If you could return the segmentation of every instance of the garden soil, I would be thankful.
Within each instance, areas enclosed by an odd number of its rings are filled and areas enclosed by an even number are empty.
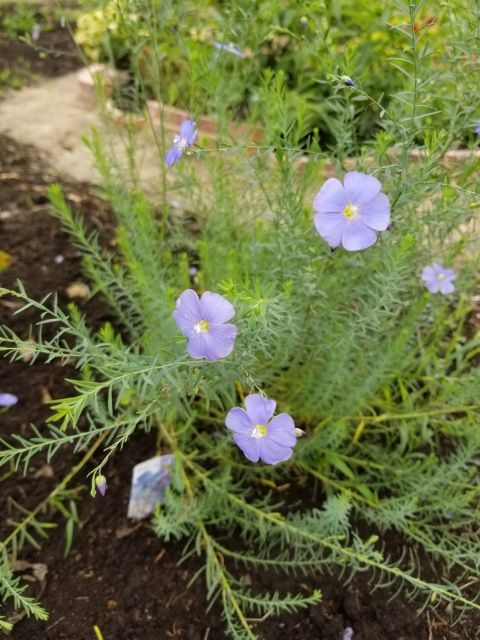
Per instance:
[[[90,498],[85,476],[78,475],[70,486],[79,490],[79,523],[75,530],[72,550],[65,556],[65,534],[63,517],[53,513],[44,516],[57,525],[38,550],[27,544],[18,556],[24,563],[17,566],[32,595],[40,598],[51,617],[44,623],[25,618],[17,619],[11,637],[17,640],[95,640],[94,625],[98,626],[105,640],[221,640],[225,638],[219,609],[214,606],[208,614],[203,577],[188,585],[201,566],[201,560],[195,556],[180,564],[182,545],[178,543],[165,544],[154,534],[148,522],[137,524],[125,518],[132,466],[156,453],[154,437],[139,432],[107,468],[108,490],[105,497]],[[89,227],[99,230],[106,249],[116,243],[107,205],[90,186],[55,174],[35,149],[0,135],[0,249],[9,253],[14,260],[0,276],[0,285],[11,288],[20,277],[30,295],[37,300],[54,291],[63,306],[74,300],[95,328],[112,319],[106,306],[96,296],[84,300],[81,287],[71,290],[72,283],[86,283],[81,271],[81,257],[50,215],[46,192],[52,181],[60,180],[70,204],[87,218]],[[373,577],[365,572],[345,585],[337,574],[297,578],[267,573],[243,576],[254,588],[309,593],[314,587],[323,590],[322,603],[291,616],[269,617],[254,624],[257,632],[267,640],[341,640],[349,626],[353,631],[352,640],[473,640],[479,621],[468,617],[452,628],[446,606],[422,611],[422,602],[408,602],[402,593],[393,599],[394,591],[389,588],[372,591]],[[71,365],[18,362],[12,364],[0,358],[0,391],[17,394],[19,403],[0,417],[0,437],[16,434],[30,436],[32,422],[42,430],[48,411],[48,400],[69,394],[69,385],[63,378],[75,375]],[[33,510],[81,458],[67,449],[61,451],[49,462],[40,458],[32,463],[26,476],[0,473],[0,540],[11,530],[10,520],[20,520],[14,502]],[[28,323],[35,319],[33,310],[16,316],[16,299],[0,298],[0,320],[28,338]],[[386,534],[386,548],[398,556],[401,541]],[[432,577],[436,569],[425,563],[425,571]],[[298,488],[297,499],[305,490]]]

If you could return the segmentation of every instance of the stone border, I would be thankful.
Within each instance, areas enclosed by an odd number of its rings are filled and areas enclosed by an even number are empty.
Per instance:
[[[115,122],[135,127],[141,129],[152,123],[157,128],[162,127],[166,132],[177,133],[182,122],[192,117],[187,111],[152,100],[147,100],[147,114],[143,115],[124,112],[116,107],[110,97],[114,80],[121,78],[122,73],[104,64],[94,64],[80,70],[76,75],[84,95],[92,100],[96,97],[98,83],[104,88],[104,93],[107,98],[105,105],[106,111]],[[244,123],[232,122],[228,128],[229,134],[234,138],[247,139],[253,142],[260,142],[265,139],[263,130],[257,126]],[[443,155],[443,164],[456,164],[474,159],[480,158],[480,149],[450,149]],[[201,116],[197,121],[200,134],[205,139],[215,142],[219,140],[219,129],[214,119],[207,116]],[[410,158],[414,163],[423,159],[426,155],[423,149],[418,148],[409,152]],[[356,158],[348,157],[344,163],[348,169],[356,167]],[[305,154],[297,161],[296,165],[303,166],[308,163],[308,158]]]

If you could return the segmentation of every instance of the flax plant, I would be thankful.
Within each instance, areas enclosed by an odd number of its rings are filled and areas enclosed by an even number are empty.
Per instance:
[[[161,452],[175,455],[170,487],[153,518],[153,529],[163,540],[184,539],[184,555],[201,555],[207,602],[219,602],[229,636],[238,640],[261,638],[255,619],[261,616],[295,611],[320,601],[321,593],[265,593],[242,582],[238,570],[287,572],[298,576],[333,570],[346,580],[358,571],[370,570],[372,586],[395,588],[431,607],[447,602],[455,613],[480,608],[477,594],[462,586],[480,578],[478,499],[480,336],[472,321],[478,287],[478,161],[474,155],[457,166],[445,162],[458,130],[474,122],[479,79],[467,72],[477,35],[478,4],[464,12],[444,2],[452,17],[454,61],[430,48],[427,30],[417,29],[427,1],[396,2],[403,22],[385,27],[394,30],[403,44],[391,61],[405,78],[402,91],[387,97],[367,91],[356,77],[346,79],[332,61],[327,102],[335,121],[328,149],[311,132],[304,98],[289,89],[284,72],[264,71],[255,100],[264,131],[261,143],[242,139],[231,127],[239,90],[248,91],[247,66],[229,50],[219,49],[184,70],[182,82],[201,89],[217,125],[217,142],[207,141],[193,101],[186,143],[180,134],[170,147],[163,117],[150,123],[158,146],[159,198],[151,200],[142,192],[138,171],[127,175],[102,134],[94,133],[89,142],[103,180],[103,192],[117,220],[117,252],[108,255],[80,217],[68,206],[58,185],[51,188],[52,211],[83,254],[85,271],[95,291],[104,296],[118,319],[95,332],[77,307],[61,308],[54,297],[33,301],[20,283],[17,291],[0,291],[25,303],[17,313],[33,308],[39,313],[31,362],[75,362],[78,373],[69,398],[54,399],[48,423],[0,442],[0,463],[26,472],[34,455],[43,452],[49,460],[67,445],[80,453],[102,439],[103,458],[91,471],[92,493],[99,477],[108,479],[110,462],[137,431],[155,431]],[[389,203],[389,227],[382,223],[369,247],[351,250],[314,227],[314,206],[324,215],[327,174],[341,180],[328,183],[335,190],[352,168],[365,184],[379,183]],[[226,414],[246,403],[254,395],[276,400],[278,413],[290,416],[298,430],[278,465],[255,462]],[[210,320],[201,315],[184,322],[177,300],[188,290],[214,293],[228,313],[217,324],[234,323],[224,350],[200,351],[198,334],[210,331]],[[235,44],[255,16],[255,2],[233,2],[222,40]],[[422,281],[422,271],[434,262],[450,267],[457,275],[453,292],[443,295]],[[459,101],[448,106],[449,126],[439,131],[428,126],[441,88],[455,86]],[[169,22],[168,3],[135,1],[139,12],[148,8],[152,35]],[[25,340],[5,326],[0,331],[0,351],[11,360],[21,359]],[[134,82],[140,93],[158,75],[162,59],[152,39],[147,74],[143,64]],[[355,140],[359,114],[376,122],[377,134],[360,149]],[[437,573],[435,580],[422,576],[419,554],[430,555]],[[358,216],[363,204],[348,200],[333,215]],[[267,435],[273,411],[246,436],[260,438]],[[394,556],[387,544],[392,531],[402,535],[404,548]],[[132,51],[146,36],[136,22],[129,25]],[[279,487],[286,484],[309,500],[282,500]],[[186,295],[195,309],[203,302],[192,292]],[[3,584],[12,584],[7,570],[2,576]],[[128,145],[136,145],[134,136],[126,135]],[[359,534],[366,524],[371,536]],[[165,88],[154,85],[160,98]]]

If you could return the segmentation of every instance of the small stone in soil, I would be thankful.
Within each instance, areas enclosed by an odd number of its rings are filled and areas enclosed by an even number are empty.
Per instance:
[[[90,296],[90,291],[87,285],[81,282],[74,282],[66,288],[66,293],[69,299],[74,299],[72,298],[85,299]]]

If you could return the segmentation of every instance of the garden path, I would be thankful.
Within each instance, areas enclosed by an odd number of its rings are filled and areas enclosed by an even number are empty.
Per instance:
[[[34,145],[56,173],[76,180],[95,184],[99,184],[99,175],[94,165],[91,152],[81,138],[90,134],[93,128],[103,131],[108,126],[111,147],[121,167],[129,161],[126,146],[127,128],[104,117],[92,94],[80,87],[76,72],[52,79],[43,80],[34,86],[27,86],[18,91],[13,91],[0,102],[0,132],[9,136],[20,143]],[[154,196],[158,189],[159,180],[158,153],[154,138],[146,129],[137,131],[136,140],[136,159],[141,185],[150,196]]]

